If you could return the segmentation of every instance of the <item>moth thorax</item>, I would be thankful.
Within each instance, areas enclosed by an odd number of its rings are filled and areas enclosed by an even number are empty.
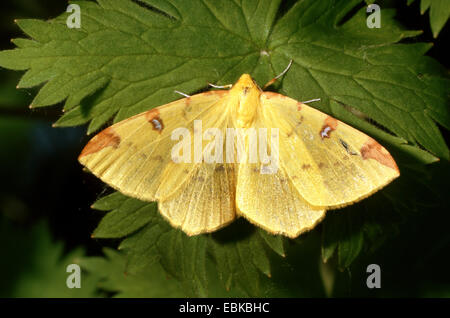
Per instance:
[[[239,100],[237,111],[237,126],[241,128],[247,128],[251,126],[256,117],[256,114],[259,103],[259,98],[253,94],[245,96],[241,96]]]

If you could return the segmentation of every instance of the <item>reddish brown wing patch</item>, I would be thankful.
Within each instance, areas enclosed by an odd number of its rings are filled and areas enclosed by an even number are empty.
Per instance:
[[[121,141],[120,136],[114,131],[112,127],[110,127],[105,129],[98,134],[93,138],[89,142],[82,151],[79,157],[82,157],[90,154],[95,153],[106,147],[113,146],[111,147],[117,148]]]
[[[363,159],[373,159],[384,165],[393,169],[399,172],[399,170],[394,160],[387,150],[372,138],[369,138],[367,142],[362,146],[360,152]]]
[[[328,116],[325,120],[321,130],[319,133],[319,134],[323,140],[325,138],[330,138],[330,133],[335,130],[336,130],[338,123],[338,122],[335,118]]]
[[[164,125],[162,120],[159,115],[160,115],[160,113],[158,109],[154,109],[147,111],[145,115],[147,121],[152,124],[154,130],[158,131],[160,134],[164,128]]]
[[[302,103],[301,102],[297,102],[297,110],[300,111],[301,111],[302,107]]]

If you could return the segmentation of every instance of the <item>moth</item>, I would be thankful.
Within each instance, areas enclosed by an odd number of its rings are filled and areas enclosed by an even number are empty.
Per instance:
[[[154,108],[106,128],[90,140],[79,156],[79,162],[108,185],[128,196],[146,201],[157,201],[160,213],[172,225],[190,235],[213,232],[227,225],[240,216],[273,234],[280,234],[293,238],[304,232],[312,229],[324,218],[326,210],[339,208],[356,202],[369,196],[399,176],[399,169],[389,152],[375,140],[354,128],[307,105],[280,94],[262,90],[248,74],[243,74],[230,89],[212,90],[191,96]],[[265,134],[269,140],[262,149],[253,145]],[[268,164],[267,159],[276,153],[275,168],[264,171]],[[231,131],[235,133],[233,138],[228,137]]]

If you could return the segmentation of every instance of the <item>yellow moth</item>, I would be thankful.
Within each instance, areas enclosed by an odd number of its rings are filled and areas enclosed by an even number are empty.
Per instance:
[[[326,210],[342,207],[356,202],[372,194],[400,175],[397,165],[386,149],[367,135],[311,107],[283,95],[261,90],[248,74],[243,74],[230,90],[214,90],[187,97],[150,110],[110,126],[91,139],[79,156],[79,161],[104,182],[126,195],[145,201],[157,201],[160,212],[174,227],[180,228],[190,236],[215,231],[241,216],[271,233],[294,237],[312,228],[324,218]],[[263,172],[268,163],[267,156],[277,154],[275,169]],[[266,135],[277,142],[260,142],[259,148],[252,145]],[[229,132],[235,132],[230,139]]]

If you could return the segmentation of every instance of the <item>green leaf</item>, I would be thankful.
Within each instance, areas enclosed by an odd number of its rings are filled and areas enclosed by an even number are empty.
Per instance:
[[[285,257],[285,251],[284,244],[285,240],[282,236],[278,235],[274,235],[267,232],[261,229],[258,229],[259,233],[259,234],[267,245],[278,254],[283,257]]]
[[[322,240],[322,262],[328,262],[334,258],[339,268],[343,270],[350,267],[360,254],[370,254],[379,249],[385,241],[399,234],[399,228],[410,218],[431,207],[435,206],[437,202],[441,201],[444,190],[442,184],[436,183],[445,176],[449,166],[447,161],[442,169],[437,165],[426,167],[415,164],[411,164],[403,168],[401,177],[384,190],[375,194],[359,203],[341,210],[329,211],[323,223]],[[443,170],[443,175],[439,177],[436,171]]]
[[[437,38],[439,33],[445,25],[450,17],[450,7],[448,1],[444,0],[421,0],[420,7],[420,13],[423,15],[429,8],[430,10],[429,14],[430,18],[430,24],[433,34],[434,38]],[[413,0],[408,0],[407,4],[409,5],[415,1]]]
[[[217,234],[189,237],[181,231],[173,228],[154,210],[152,210],[150,220],[141,230],[123,240],[119,248],[128,254],[128,272],[137,273],[157,263],[161,264],[168,274],[178,280],[186,294],[192,296],[214,296],[216,292],[211,289],[207,272],[212,263],[216,264],[216,271],[215,278],[220,280],[225,288],[241,295],[254,296],[262,295],[265,291],[260,287],[261,283],[260,274],[270,275],[269,251],[273,249],[277,253],[285,254],[281,238],[266,234],[261,231],[253,231],[251,235],[242,240],[235,240],[237,234],[233,234],[233,239],[223,242],[223,232],[228,239],[230,234],[237,232],[224,230]],[[100,200],[100,204],[117,207],[119,204],[123,209],[123,214],[133,215],[136,211],[132,208],[126,208],[122,203],[117,203],[118,195],[111,195]],[[147,203],[134,199],[127,199],[135,202],[126,205],[130,207],[142,205],[153,206],[153,203]],[[252,230],[252,225],[246,224],[245,230],[239,232],[245,233]],[[123,222],[115,232],[123,233],[120,227],[128,228]],[[107,202],[111,199],[111,204]]]
[[[145,225],[153,218],[157,208],[156,203],[150,204],[125,197],[123,201],[102,219],[100,223],[92,235],[92,237],[99,238],[114,238],[123,237],[132,233]],[[106,200],[103,200],[104,203],[98,202],[95,206],[103,208],[106,206],[114,206],[117,202],[116,200],[118,196],[110,196],[110,201],[106,205]]]
[[[264,284],[260,275],[264,273],[267,277],[271,277],[271,271],[268,252],[266,250],[264,241],[259,232],[248,228],[247,224],[237,224],[237,231],[223,231],[214,235],[214,239],[211,243],[211,250],[221,279],[224,283],[227,290],[234,288],[242,291],[249,296],[260,296],[264,294],[262,286]],[[231,239],[237,235],[241,238],[237,240]]]
[[[46,106],[65,101],[65,113],[55,125],[71,126],[90,122],[88,133],[98,129],[113,117],[116,122],[148,109],[180,98],[172,91],[179,90],[189,94],[204,88],[208,82],[223,84],[233,83],[243,72],[251,73],[259,83],[263,84],[284,69],[291,58],[294,64],[278,87],[279,92],[300,100],[321,98],[321,102],[314,106],[337,117],[331,106],[331,100],[338,100],[360,111],[416,148],[420,145],[439,157],[449,159],[449,152],[435,121],[448,128],[450,124],[450,117],[447,105],[449,81],[445,71],[433,60],[423,56],[426,51],[420,44],[395,44],[420,32],[403,30],[393,18],[395,12],[390,9],[383,9],[383,28],[371,29],[365,27],[366,14],[364,7],[347,20],[341,20],[361,1],[301,1],[296,3],[285,13],[279,11],[279,1],[262,0],[237,2],[162,0],[145,1],[152,9],[127,0],[104,0],[97,3],[78,1],[83,16],[81,29],[69,29],[65,24],[68,13],[49,21],[19,20],[18,24],[33,40],[16,40],[18,49],[0,52],[0,66],[27,71],[20,83],[22,87],[44,84],[32,103],[33,107]],[[346,121],[349,117],[344,115],[340,119]]]
[[[106,257],[85,257],[80,259],[80,266],[89,273],[99,278],[98,288],[105,292],[114,293],[114,297],[125,298],[140,298],[171,297],[186,297],[177,281],[167,276],[159,264],[156,263],[149,267],[137,273],[129,273],[127,270],[127,259],[125,255],[111,249],[105,248],[104,253]]]
[[[189,290],[189,294],[195,296],[206,297],[208,288],[207,284],[206,265],[206,246],[207,242],[205,236],[199,236],[188,238],[184,232],[171,230],[161,235],[157,245],[157,249],[161,256],[161,262],[164,268],[171,274],[182,282],[187,290]]]
[[[448,79],[444,78],[443,70],[433,75],[428,70],[439,68],[434,61],[422,56],[424,48],[418,45],[412,46],[393,43],[418,33],[401,30],[394,21],[389,19],[395,13],[387,9],[383,11],[384,26],[376,31],[360,26],[365,25],[365,15],[364,10],[359,11],[355,16],[338,28],[338,18],[352,8],[347,2],[340,2],[331,11],[325,2],[310,3],[306,1],[297,3],[276,25],[272,34],[272,38],[278,38],[272,54],[273,64],[285,65],[291,57],[294,61],[294,65],[284,78],[281,90],[284,94],[300,100],[306,100],[321,96],[322,100],[316,107],[346,121],[348,116],[340,117],[331,110],[330,100],[337,100],[358,110],[370,118],[411,143],[418,143],[440,157],[449,158],[448,149],[436,125],[432,123],[432,119],[449,128],[449,111],[443,106],[448,102],[447,89],[440,85],[449,85]],[[309,20],[317,22],[302,27],[293,21],[302,21],[302,14],[307,11]],[[440,116],[434,114],[440,111]]]
[[[173,228],[159,215],[153,204],[126,197],[118,193],[114,193],[100,199],[94,204],[94,208],[103,210],[110,209],[94,233],[95,238],[103,237],[116,238],[127,236],[120,245],[119,249],[125,252],[127,259],[127,273],[135,275],[155,266],[162,266],[167,273],[181,284],[184,294],[192,296],[218,296],[216,288],[211,288],[211,281],[220,280],[222,285],[233,294],[251,296],[261,296],[266,292],[261,286],[261,273],[271,277],[271,268],[269,259],[270,253],[284,255],[283,238],[271,235],[261,230],[255,231],[252,225],[237,222],[238,227],[227,231],[226,229],[212,235],[205,235],[189,237],[181,231]],[[136,217],[137,211],[146,211],[147,216]],[[209,268],[213,266],[216,270],[212,276]],[[138,227],[133,227],[136,220],[141,222]],[[244,232],[244,239],[235,239]],[[134,224],[131,231],[129,223]]]
[[[46,223],[41,222],[28,229],[24,229],[1,217],[0,222],[0,239],[4,242],[0,248],[2,259],[0,266],[2,273],[2,288],[0,292],[0,297],[23,298],[58,298],[91,297],[97,296],[96,289],[98,277],[94,275],[88,275],[81,270],[81,288],[67,288],[66,281],[70,274],[66,270],[69,264],[78,264],[81,258],[85,256],[85,250],[78,248],[65,253],[62,242],[56,242],[52,239],[51,234]]]
[[[442,0],[435,0],[431,2],[430,11],[430,22],[433,33],[434,38],[436,38],[448,20],[450,16],[450,7],[448,1]],[[424,2],[424,0],[421,1]]]
[[[338,266],[342,270],[350,266],[362,250],[364,241],[363,230],[361,220],[360,211],[353,212],[351,208],[343,213],[338,211],[336,212],[329,212],[324,223],[324,230],[322,248],[322,259],[326,263],[337,250],[338,262]]]

